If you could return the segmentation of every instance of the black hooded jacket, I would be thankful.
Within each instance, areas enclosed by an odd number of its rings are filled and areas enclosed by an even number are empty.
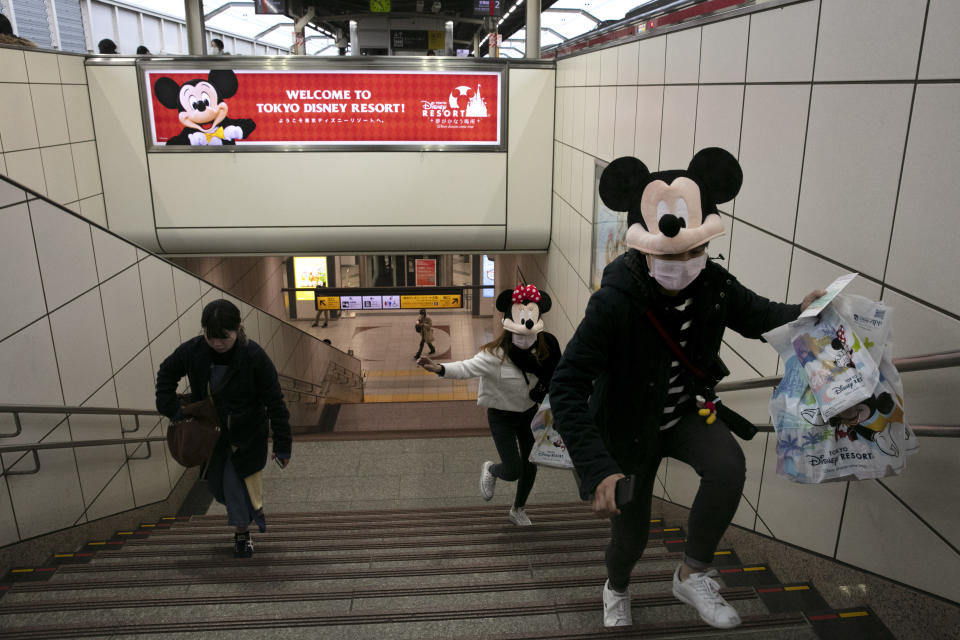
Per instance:
[[[275,368],[266,352],[254,341],[248,340],[243,344],[237,343],[233,348],[227,371],[219,387],[213,389],[213,400],[222,429],[221,436],[210,465],[223,460],[233,447],[233,461],[240,477],[247,477],[263,469],[267,460],[268,423],[273,433],[273,451],[279,457],[290,457],[292,443],[288,409],[285,404]],[[158,411],[172,419],[180,407],[176,392],[179,380],[186,375],[190,384],[191,402],[199,401],[208,395],[208,384],[210,379],[211,351],[203,336],[197,336],[180,345],[159,367],[156,384],[156,402]]]
[[[618,473],[630,473],[652,462],[653,448],[647,445],[657,437],[668,390],[668,372],[674,356],[645,315],[648,308],[657,316],[659,296],[642,254],[632,249],[605,267],[600,289],[591,296],[584,317],[565,350],[553,377],[549,393],[556,428],[566,444],[581,480],[581,496],[587,500],[604,477]],[[693,328],[684,351],[698,368],[710,369],[709,363],[717,358],[726,326],[749,338],[759,338],[762,333],[797,318],[801,306],[773,302],[745,288],[725,269],[709,260],[704,270],[686,291],[693,296]]]

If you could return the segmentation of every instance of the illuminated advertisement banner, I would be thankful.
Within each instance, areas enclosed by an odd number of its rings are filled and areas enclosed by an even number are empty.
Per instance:
[[[325,287],[328,283],[327,276],[327,264],[326,257],[293,257],[295,286],[299,288],[306,287],[315,287],[321,284]],[[296,291],[296,300],[308,301],[314,299],[314,293],[306,291]]]
[[[142,69],[149,145],[152,150],[196,148],[234,150],[242,148],[339,146],[496,147],[501,146],[501,71],[406,71],[187,69],[146,67]]]

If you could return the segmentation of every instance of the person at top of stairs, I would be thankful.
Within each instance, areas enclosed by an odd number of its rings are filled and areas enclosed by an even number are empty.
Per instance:
[[[530,526],[531,522],[524,509],[527,498],[534,484],[537,468],[529,459],[534,442],[530,426],[539,404],[544,399],[560,354],[559,344],[555,336],[545,331],[542,316],[551,306],[550,295],[531,284],[504,291],[497,297],[496,308],[504,313],[503,330],[497,338],[481,347],[480,352],[471,359],[439,365],[427,357],[419,357],[418,364],[427,370],[447,378],[461,379],[479,377],[478,406],[487,407],[488,422],[501,462],[485,461],[481,466],[480,491],[484,500],[490,500],[494,494],[496,480],[518,481],[514,503],[508,517],[516,526]]]
[[[282,469],[290,463],[292,442],[289,418],[275,367],[266,352],[244,334],[239,309],[227,300],[220,299],[209,303],[203,310],[201,318],[202,334],[183,343],[160,364],[155,388],[157,409],[172,420],[182,420],[181,403],[176,394],[178,383],[184,376],[188,377],[192,403],[210,397],[214,405],[221,430],[219,440],[202,474],[216,500],[226,505],[229,524],[235,528],[234,557],[251,557],[253,552],[249,529],[250,522],[256,522],[261,532],[266,530],[262,493],[262,471],[267,462],[268,422],[273,434],[273,457]]]
[[[771,302],[742,286],[727,270],[707,259],[707,242],[725,232],[716,204],[735,198],[743,179],[737,159],[722,149],[710,148],[697,152],[687,169],[650,173],[640,160],[630,157],[615,159],[603,172],[598,189],[605,205],[616,211],[628,211],[627,252],[605,267],[600,289],[591,296],[584,317],[565,350],[549,391],[556,429],[562,437],[581,480],[581,497],[592,502],[596,516],[611,519],[611,539],[605,554],[608,579],[602,591],[605,626],[632,625],[628,587],[632,569],[646,547],[655,477],[662,458],[668,456],[690,464],[702,479],[691,509],[683,560],[673,574],[673,595],[696,608],[702,620],[717,628],[731,628],[740,624],[739,613],[722,598],[710,566],[719,542],[737,510],[745,478],[745,458],[730,429],[749,439],[755,427],[716,401],[713,386],[728,373],[718,357],[725,326],[749,338],[760,338],[762,333],[796,318],[822,291],[810,293],[800,305]]]

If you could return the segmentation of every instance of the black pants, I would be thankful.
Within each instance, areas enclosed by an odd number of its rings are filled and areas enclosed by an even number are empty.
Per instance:
[[[538,407],[535,405],[523,412],[506,411],[492,408],[487,409],[488,422],[501,462],[490,467],[490,471],[496,478],[508,481],[518,481],[514,503],[514,507],[523,508],[536,479],[537,467],[528,460],[534,441],[530,425]]]
[[[713,561],[714,553],[739,504],[745,478],[745,460],[741,449],[726,425],[719,420],[710,425],[694,412],[669,429],[660,432],[653,450],[637,473],[637,490],[632,503],[621,509],[621,515],[611,518],[611,539],[606,551],[606,566],[611,587],[619,591],[626,589],[632,569],[646,547],[650,524],[652,494],[660,461],[664,457],[671,457],[691,465],[702,480],[690,512],[684,561],[694,569],[706,570]]]
[[[426,342],[422,337],[418,349],[416,356],[420,357],[425,343],[428,345],[430,350],[429,353],[432,355],[435,351],[434,345],[430,342]]]

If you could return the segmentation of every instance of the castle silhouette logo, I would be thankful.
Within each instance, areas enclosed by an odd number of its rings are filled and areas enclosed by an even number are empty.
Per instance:
[[[422,109],[424,117],[443,118],[484,118],[489,117],[486,101],[481,97],[481,85],[477,84],[476,89],[463,85],[456,86],[450,93],[446,101],[435,101],[421,100]]]

